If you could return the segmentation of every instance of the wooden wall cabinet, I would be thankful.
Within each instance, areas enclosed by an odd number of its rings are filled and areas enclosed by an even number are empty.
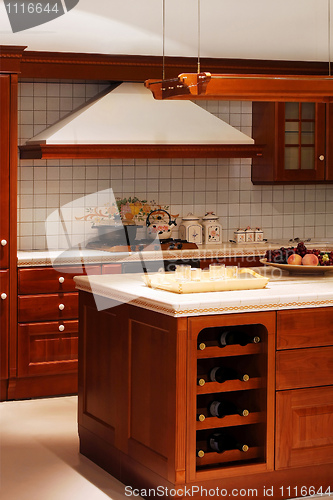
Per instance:
[[[254,102],[252,106],[252,134],[255,141],[264,145],[263,156],[254,158],[252,164],[252,180],[254,184],[333,182],[332,137],[333,139],[332,105],[322,103],[280,102]]]

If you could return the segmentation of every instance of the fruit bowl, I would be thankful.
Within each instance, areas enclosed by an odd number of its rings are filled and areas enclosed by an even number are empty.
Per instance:
[[[281,264],[270,262],[269,263],[265,257],[259,260],[262,264],[270,266],[275,267],[288,272],[291,274],[323,274],[330,271],[333,271],[333,266],[319,266],[301,265],[285,264]]]

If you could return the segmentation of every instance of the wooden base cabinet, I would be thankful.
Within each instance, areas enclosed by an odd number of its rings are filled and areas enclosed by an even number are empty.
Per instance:
[[[16,377],[11,379],[9,383],[9,399],[18,399],[69,394],[77,393],[78,325],[78,295],[73,278],[75,275],[86,274],[92,275],[121,273],[121,264],[91,264],[84,267],[80,265],[66,265],[54,268],[50,266],[23,268],[18,269],[18,312]]]
[[[144,496],[149,487],[168,496],[186,497],[185,490],[196,498],[206,497],[211,489],[223,496],[255,496],[263,500],[268,496],[278,499],[303,495],[305,491],[333,489],[333,455],[330,450],[332,438],[332,387],[276,392],[275,377],[277,312],[264,312],[176,318],[126,304],[120,304],[100,297],[98,312],[93,296],[80,290],[79,321],[79,398],[78,421],[81,453],[105,469],[138,495]],[[246,345],[228,345],[222,348],[216,342],[216,328],[237,329],[260,338],[260,342]],[[213,433],[228,433],[234,435],[239,443],[246,443],[248,450],[232,449],[219,453],[210,447],[210,439]],[[227,400],[237,406],[248,410],[248,415],[233,413],[220,418],[208,412],[213,400]],[[249,376],[249,380],[230,379],[224,382],[211,381],[210,372],[215,367],[229,367]],[[299,445],[310,450],[309,458],[297,452]],[[293,436],[295,428],[299,434]]]
[[[281,311],[277,313],[277,324],[276,383],[277,392],[276,401],[276,469],[284,469],[294,467],[310,466],[314,464],[324,464],[333,462],[333,308],[320,308],[318,309],[305,309],[297,314],[293,311]]]

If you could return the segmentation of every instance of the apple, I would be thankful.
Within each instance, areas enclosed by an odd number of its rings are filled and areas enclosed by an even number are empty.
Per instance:
[[[319,261],[317,256],[314,254],[306,254],[302,259],[302,265],[306,265],[317,266]]]
[[[302,257],[298,254],[294,253],[289,256],[287,262],[289,263],[287,264],[297,265],[301,265],[302,263]]]

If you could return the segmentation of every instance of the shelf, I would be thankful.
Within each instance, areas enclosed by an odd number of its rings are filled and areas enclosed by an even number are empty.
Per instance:
[[[213,358],[217,357],[238,356],[247,355],[258,354],[262,353],[262,347],[263,343],[261,342],[257,344],[249,344],[245,346],[234,345],[230,345],[222,348],[217,346],[206,347],[203,351],[198,349],[197,356],[198,359]]]
[[[263,458],[264,451],[262,447],[256,446],[258,447],[250,447],[248,451],[244,452],[237,450],[232,450],[226,451],[222,453],[212,452],[208,452],[201,458],[197,457],[196,460],[197,469],[203,466],[210,465],[229,464],[229,463],[242,461],[244,463],[254,459]],[[199,442],[198,445],[199,448]]]
[[[135,158],[226,158],[254,158],[262,155],[263,147],[257,145],[225,144],[221,145],[215,144],[112,144],[108,145],[102,144],[84,144],[80,145],[76,144],[60,145],[38,144],[30,144],[19,146],[20,154],[20,159],[76,159]]]
[[[246,390],[262,388],[265,381],[260,377],[254,377],[245,382],[240,380],[229,380],[223,383],[213,382],[207,382],[202,386],[197,386],[197,395],[213,393],[217,393],[226,392]]]
[[[196,424],[196,430],[214,429],[218,428],[236,426],[246,425],[259,423],[264,422],[266,417],[264,413],[260,412],[254,412],[245,417],[240,415],[228,415],[222,418],[214,417],[208,417],[202,422],[198,421]]]

